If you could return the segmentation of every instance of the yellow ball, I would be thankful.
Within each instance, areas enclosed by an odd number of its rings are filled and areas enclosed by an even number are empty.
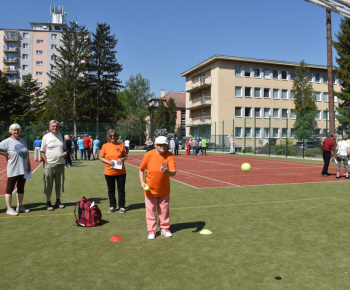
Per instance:
[[[148,191],[149,190],[149,186],[147,185],[145,185],[144,188],[145,191]]]
[[[243,163],[241,166],[241,170],[244,172],[249,172],[251,169],[251,165],[248,163]]]

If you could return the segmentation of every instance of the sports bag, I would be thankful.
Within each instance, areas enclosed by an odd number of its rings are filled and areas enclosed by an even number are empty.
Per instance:
[[[89,227],[91,227],[99,225],[102,219],[102,214],[100,210],[97,205],[94,205],[94,202],[87,200],[83,195],[80,202],[77,202],[74,211],[75,219],[76,217],[76,222],[78,226]],[[76,210],[78,206],[78,216],[77,218]]]

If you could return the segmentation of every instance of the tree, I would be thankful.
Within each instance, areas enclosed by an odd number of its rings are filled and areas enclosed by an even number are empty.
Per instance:
[[[97,24],[96,32],[93,36],[92,47],[91,45],[92,53],[89,65],[91,84],[91,93],[92,98],[90,103],[89,110],[92,111],[96,121],[96,131],[99,132],[98,127],[99,121],[106,122],[114,122],[117,116],[117,111],[121,109],[116,92],[120,90],[121,86],[121,82],[118,78],[118,74],[122,71],[122,65],[117,62],[115,48],[117,44],[117,40],[115,39],[115,35],[111,35],[110,26],[105,23]]]
[[[169,126],[173,126],[175,127],[177,117],[177,113],[176,106],[175,102],[173,98],[170,98],[167,103],[167,119],[168,117],[167,123]]]
[[[62,35],[61,44],[57,49],[57,53],[55,61],[55,65],[56,71],[53,71],[49,74],[54,80],[47,92],[47,103],[50,108],[54,108],[57,119],[61,121],[71,121],[73,118],[74,126],[74,131],[76,134],[76,121],[83,116],[83,111],[87,96],[88,72],[87,67],[89,63],[91,54],[91,46],[89,33],[84,26],[80,26],[75,22],[71,22],[67,29]]]
[[[294,133],[296,137],[300,140],[311,137],[314,128],[316,128],[317,124],[315,120],[317,109],[315,93],[311,83],[308,82],[309,69],[303,59],[300,63],[300,66],[296,67],[295,72],[295,78],[293,82],[294,99],[296,118],[294,125]]]
[[[167,120],[167,109],[165,106],[164,100],[162,99],[160,99],[158,105],[158,106],[155,111],[154,124],[158,126],[157,127],[166,125],[168,123]]]
[[[341,102],[339,102],[339,106],[337,110],[339,114],[336,117],[340,125],[337,129],[339,133],[343,133],[345,131],[348,135],[350,132],[350,19],[348,18],[341,19],[340,30],[336,35],[338,41],[334,41],[333,44],[337,51],[338,57],[336,57],[336,61],[338,65],[335,71],[337,77],[342,80],[341,85],[341,92],[335,92],[335,94]]]
[[[14,104],[14,99],[17,98],[18,92],[18,86],[16,85],[9,84],[7,79],[5,75],[3,74],[1,70],[0,71],[0,121],[9,121],[12,113],[14,109],[13,107],[15,103]]]

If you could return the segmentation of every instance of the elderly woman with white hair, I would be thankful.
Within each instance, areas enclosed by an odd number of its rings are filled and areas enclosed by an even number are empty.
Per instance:
[[[7,209],[7,214],[14,216],[21,212],[30,212],[22,204],[23,199],[24,195],[24,188],[26,180],[23,176],[31,171],[31,166],[29,160],[29,154],[27,145],[24,139],[20,137],[21,129],[20,124],[14,123],[9,128],[10,137],[4,140],[0,144],[0,155],[5,156],[7,160],[7,184],[5,194],[5,198]],[[16,185],[17,185],[17,205],[16,212],[11,206],[12,194]]]

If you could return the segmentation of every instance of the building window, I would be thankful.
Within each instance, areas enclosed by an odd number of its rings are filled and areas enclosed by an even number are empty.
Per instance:
[[[57,39],[57,34],[51,34],[51,39],[53,40]]]
[[[242,138],[242,128],[240,127],[236,127],[235,130],[235,138]]]
[[[324,91],[323,96],[323,100],[324,102],[328,102],[328,93],[325,93]]]
[[[320,120],[321,120],[321,112],[319,109],[316,113],[315,119]]]
[[[236,86],[235,89],[235,96],[238,97],[242,97],[242,87],[240,87]]]
[[[26,80],[28,76],[27,75],[23,75],[25,76],[22,76],[22,80],[25,81]]]
[[[23,49],[28,49],[29,48],[29,44],[27,43],[23,43]]]
[[[43,72],[38,71],[37,73],[36,71],[36,76],[42,76],[43,74]]]
[[[235,107],[235,117],[242,117],[242,107]]]
[[[244,76],[247,77],[251,77],[251,68],[245,67],[245,71]]]
[[[261,128],[255,128],[255,138],[260,138],[261,136]]]
[[[290,79],[291,81],[295,79],[295,73],[296,72],[292,71],[290,73]]]
[[[322,77],[324,85],[325,84],[329,83],[328,82],[328,78],[327,74],[323,74]]]
[[[38,82],[35,84],[39,87],[42,87],[43,85],[43,83],[42,82]]]
[[[273,99],[279,99],[279,89],[273,89]]]
[[[252,138],[252,128],[248,127],[246,128],[245,129],[245,137],[248,138]]]
[[[273,128],[273,138],[279,138],[279,128]]]
[[[52,61],[56,60],[56,55],[52,54],[54,55],[51,55],[51,59]]]
[[[317,92],[315,93],[316,97],[316,101],[321,101],[321,92]]]
[[[50,67],[51,72],[52,71],[56,71],[56,66],[52,65]]]
[[[290,92],[290,100],[294,100],[294,92],[292,89]]]
[[[251,87],[245,87],[245,97],[252,97],[251,93],[252,89]]]
[[[38,55],[42,55],[43,53],[43,51],[41,50],[37,50],[36,53]]]
[[[282,99],[287,100],[288,98],[288,90],[282,89]]]
[[[235,76],[240,77],[242,76],[242,68],[240,66],[236,66],[235,69]]]
[[[28,59],[29,57],[29,55],[27,54],[22,54],[22,59]]]
[[[245,110],[245,117],[252,117],[252,108],[250,107],[246,107]]]
[[[255,108],[254,110],[254,114],[255,118],[261,118],[261,108]]]
[[[270,79],[270,70],[268,69],[264,69],[264,78],[266,79]]]
[[[261,69],[257,68],[255,68],[254,71],[254,77],[257,78],[261,78]]]
[[[320,83],[320,74],[314,74],[315,81],[316,83]]]
[[[43,40],[41,40],[37,39],[36,42],[38,44],[43,44]]]
[[[282,117],[283,119],[287,119],[288,115],[288,109],[282,109]]]
[[[273,111],[273,118],[279,118],[279,109],[278,108],[274,108]]]
[[[29,38],[29,33],[24,32],[23,34],[23,38]]]
[[[261,92],[261,89],[259,88],[254,88],[254,97],[257,98],[261,98],[261,94],[260,96]]]
[[[308,81],[311,82],[313,81],[313,77],[312,73],[309,73],[308,76]]]
[[[268,108],[264,108],[264,118],[270,118],[270,109]]]
[[[266,88],[264,88],[264,98],[270,98],[270,89]]]
[[[281,76],[282,80],[287,80],[288,79],[288,75],[287,71],[282,70],[281,72]]]
[[[270,129],[268,128],[264,128],[264,138],[269,138],[270,134]]]
[[[328,110],[324,110],[326,111],[323,111],[323,118],[324,120],[328,120],[329,119],[328,116]]]
[[[336,84],[337,79],[335,75],[333,75],[333,84]]]
[[[43,61],[36,61],[36,65],[38,66],[42,66],[43,65]]]
[[[296,119],[296,114],[294,110],[292,108],[291,113],[291,119]]]
[[[22,65],[22,70],[26,70],[27,72],[28,68],[28,65]]]
[[[57,46],[58,45],[53,44],[55,45],[51,45],[51,49],[54,50],[56,50]]]
[[[273,79],[279,79],[279,75],[278,70],[274,70],[272,71]]]
[[[282,138],[287,138],[287,128],[282,128]]]
[[[294,138],[295,137],[294,132],[294,128],[292,128],[291,127],[290,138]]]

